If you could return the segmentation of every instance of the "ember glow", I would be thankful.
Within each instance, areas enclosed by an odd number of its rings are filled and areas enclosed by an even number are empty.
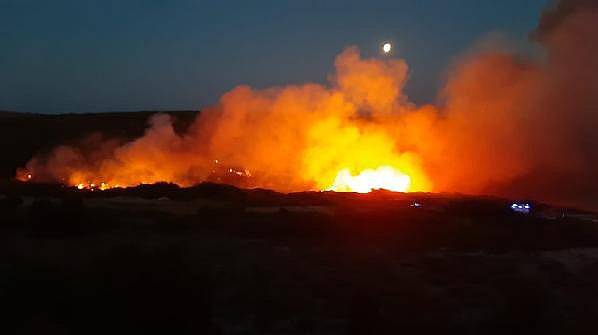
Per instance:
[[[541,57],[527,57],[491,48],[471,52],[454,64],[440,93],[438,104],[418,106],[410,102],[403,89],[409,75],[407,61],[390,56],[363,58],[356,47],[348,47],[337,56],[328,84],[291,85],[257,90],[242,84],[222,96],[217,104],[201,111],[192,125],[182,133],[175,132],[169,115],[156,115],[151,119],[144,135],[133,140],[85,139],[80,145],[56,147],[51,152],[34,156],[16,176],[23,181],[51,181],[88,189],[104,189],[167,181],[186,187],[203,182],[216,182],[251,188],[258,187],[284,192],[319,190],[366,192],[375,189],[416,192],[423,191],[523,195],[543,200],[575,199],[580,193],[598,195],[589,180],[595,180],[598,115],[595,108],[598,104],[598,50],[595,38],[598,27],[598,6],[582,1],[569,6],[558,6],[544,14],[534,37],[547,53]]]

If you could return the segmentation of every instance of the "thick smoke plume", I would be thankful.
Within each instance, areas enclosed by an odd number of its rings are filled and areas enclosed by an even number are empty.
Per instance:
[[[225,94],[217,105],[203,111],[184,135],[176,134],[168,116],[162,115],[153,118],[144,136],[123,145],[109,141],[92,141],[91,145],[76,147],[59,147],[49,154],[35,157],[27,164],[27,171],[37,180],[61,181],[73,185],[89,183],[126,186],[161,181],[187,185],[209,180],[225,182],[247,187],[261,187],[284,191],[331,189],[342,170],[355,175],[365,170],[391,167],[410,177],[410,191],[481,193],[530,198],[597,208],[598,186],[596,168],[598,156],[598,7],[595,1],[560,1],[544,14],[532,38],[543,46],[546,54],[540,59],[524,58],[504,52],[487,50],[465,57],[456,65],[440,95],[440,104],[417,107],[402,92],[408,77],[408,66],[404,60],[385,58],[363,59],[356,48],[350,47],[337,56],[329,85],[307,84],[256,90],[248,86],[240,86]]]

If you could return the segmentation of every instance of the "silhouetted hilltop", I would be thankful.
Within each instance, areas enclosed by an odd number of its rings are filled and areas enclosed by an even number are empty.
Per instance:
[[[24,113],[20,112],[8,111],[0,110],[0,118],[11,118],[18,117],[16,118],[25,117],[41,116],[41,114],[35,113]]]

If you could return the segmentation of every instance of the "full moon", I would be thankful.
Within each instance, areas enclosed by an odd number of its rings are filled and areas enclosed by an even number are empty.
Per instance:
[[[388,43],[384,43],[382,49],[384,53],[389,53],[391,51],[392,47],[392,45],[391,44],[387,42]]]

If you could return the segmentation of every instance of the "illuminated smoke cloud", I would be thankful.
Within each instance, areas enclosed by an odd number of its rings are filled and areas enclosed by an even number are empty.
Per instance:
[[[363,59],[356,48],[350,47],[337,56],[329,85],[307,84],[257,90],[241,85],[222,96],[218,104],[203,111],[184,135],[175,134],[169,117],[162,115],[153,118],[144,136],[128,143],[98,140],[81,147],[60,147],[48,154],[34,157],[20,175],[33,174],[33,180],[59,181],[73,185],[93,183],[126,186],[162,181],[172,182],[185,186],[205,181],[223,182],[245,187],[261,187],[284,191],[345,189],[348,185],[335,185],[339,180],[353,183],[378,185],[382,176],[372,172],[382,171],[385,176],[398,176],[389,184],[402,185],[409,191],[441,191],[491,194],[533,198],[597,208],[598,186],[595,169],[598,162],[598,78],[598,11],[594,1],[561,1],[544,13],[533,37],[542,44],[546,54],[536,60],[499,51],[485,50],[461,59],[451,71],[437,105],[414,106],[402,92],[409,74],[405,60],[387,58]]]

